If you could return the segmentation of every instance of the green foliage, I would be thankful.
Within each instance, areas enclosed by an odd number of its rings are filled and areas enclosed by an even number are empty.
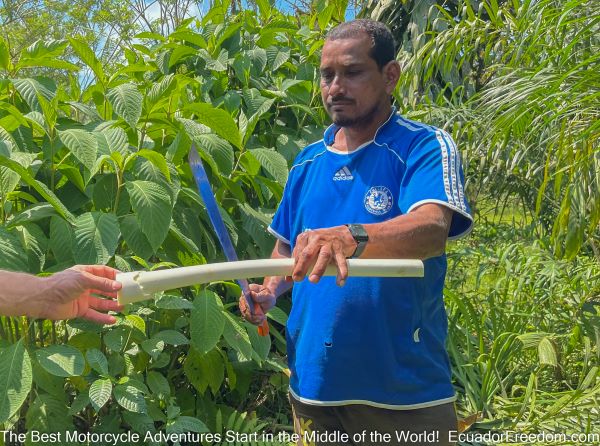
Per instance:
[[[558,260],[536,238],[530,227],[513,227],[505,223],[488,223],[476,229],[473,239],[458,243],[449,256],[449,272],[445,295],[449,318],[449,351],[453,366],[454,380],[459,396],[458,407],[461,418],[476,417],[470,421],[472,430],[504,430],[590,433],[598,430],[597,395],[600,390],[599,358],[600,344],[600,308],[595,298],[599,291],[600,268],[595,258],[582,256],[572,261]]]
[[[600,40],[598,36],[600,4],[592,0],[556,1],[441,1],[427,0],[418,2],[370,2],[365,12],[390,23],[401,46],[398,58],[403,68],[397,95],[399,106],[408,113],[448,129],[460,143],[469,167],[470,196],[475,202],[483,195],[492,193],[506,201],[517,195],[523,203],[523,212],[534,215],[542,232],[549,236],[556,256],[573,259],[581,249],[600,251],[600,186],[599,103],[600,79],[596,74],[600,60]]]
[[[38,41],[16,56],[7,52],[7,43],[0,38],[0,68],[11,75],[0,83],[0,241],[3,251],[0,267],[47,274],[77,263],[113,265],[122,270],[166,268],[218,261],[223,258],[186,161],[192,143],[202,155],[224,218],[241,258],[268,257],[274,243],[265,230],[282,195],[290,163],[296,152],[324,127],[315,71],[319,34],[307,25],[314,17],[300,17],[301,24],[264,4],[260,17],[249,11],[223,16],[218,2],[202,21],[187,20],[170,35],[143,34],[118,62],[103,64],[85,37],[74,35],[65,40]],[[238,285],[217,282],[204,289],[175,290],[152,301],[131,306],[113,328],[77,321],[64,324],[8,318],[0,320],[0,334],[10,345],[0,354],[12,356],[0,373],[6,388],[0,412],[6,427],[20,414],[27,428],[50,432],[75,426],[84,431],[117,430],[119,425],[136,431],[199,432],[238,428],[242,431],[290,423],[285,413],[272,415],[249,389],[257,385],[270,399],[285,401],[285,368],[269,363],[285,352],[285,339],[273,326],[278,342],[257,336],[256,327],[243,323],[237,313]],[[32,75],[31,66],[73,71],[80,65],[93,74],[94,81],[80,87],[74,77]],[[30,355],[35,359],[36,371],[32,379]],[[234,410],[244,405],[248,412]]]
[[[12,417],[22,405],[28,394],[32,385],[32,370],[29,356],[22,340],[12,345],[4,348],[0,352],[0,376],[2,376],[2,384],[3,390],[0,402],[0,422],[4,423]]]
[[[186,162],[192,143],[200,152],[227,226],[241,258],[268,257],[274,242],[265,230],[282,195],[289,165],[301,147],[319,138],[326,121],[318,91],[318,57],[324,29],[344,17],[345,1],[317,1],[310,16],[287,17],[262,0],[256,10],[229,14],[231,2],[217,1],[201,20],[174,21],[173,33],[161,33],[157,24],[131,44],[107,64],[89,44],[91,38],[74,34],[25,46],[0,38],[0,169],[0,268],[48,274],[78,263],[105,263],[126,271],[191,265],[224,260]],[[461,415],[479,417],[473,429],[503,428],[585,431],[597,429],[600,315],[594,299],[598,294],[597,240],[600,217],[597,106],[598,11],[595,1],[540,2],[378,2],[377,10],[397,27],[403,68],[397,104],[412,116],[447,128],[464,151],[468,185],[481,230],[452,250],[446,299],[449,316],[449,346]],[[186,288],[128,308],[113,328],[75,320],[65,324],[6,317],[0,318],[0,378],[5,385],[0,404],[0,422],[7,428],[53,432],[70,429],[93,432],[131,430],[139,432],[252,432],[290,426],[283,333],[290,303],[285,300],[269,314],[272,337],[262,338],[236,314],[240,288],[232,283],[214,283],[202,289]],[[505,206],[523,203],[515,215],[535,230],[506,229]],[[498,204],[495,223],[487,222],[484,207],[489,196]],[[74,73],[79,66],[94,79],[80,86]],[[558,261],[549,250],[566,258]]]

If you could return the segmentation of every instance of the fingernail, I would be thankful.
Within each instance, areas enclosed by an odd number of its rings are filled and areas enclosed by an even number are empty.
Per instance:
[[[340,280],[339,285],[341,287],[343,287],[344,286],[346,281],[344,280]]]

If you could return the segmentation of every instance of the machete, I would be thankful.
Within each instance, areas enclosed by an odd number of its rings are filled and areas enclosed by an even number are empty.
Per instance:
[[[202,162],[194,144],[192,144],[189,154],[189,164],[200,194],[205,204],[210,221],[222,247],[226,257],[229,262],[238,260],[236,252],[226,228]],[[238,279],[237,282],[241,288],[250,313],[254,314],[254,303],[251,297],[247,279]],[[270,330],[266,318],[258,329],[259,335],[266,336]]]

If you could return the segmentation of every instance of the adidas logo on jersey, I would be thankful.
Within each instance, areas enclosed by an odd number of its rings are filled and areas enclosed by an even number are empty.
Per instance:
[[[333,178],[334,181],[350,181],[354,178],[351,172],[348,168],[344,166],[344,167],[338,170],[335,174]]]

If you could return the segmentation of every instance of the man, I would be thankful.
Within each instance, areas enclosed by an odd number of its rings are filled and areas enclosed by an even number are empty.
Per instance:
[[[349,437],[333,439],[335,444],[448,444],[448,432],[457,428],[449,361],[445,348],[447,321],[442,294],[446,269],[445,240],[463,235],[471,229],[472,219],[464,194],[463,181],[458,151],[447,132],[400,117],[391,106],[391,96],[400,74],[391,33],[383,24],[368,20],[357,20],[339,25],[327,35],[320,64],[322,100],[334,123],[324,132],[324,139],[305,148],[295,160],[280,204],[269,230],[278,238],[272,257],[294,257],[292,308],[287,326],[288,361],[291,372],[290,394],[297,432],[343,432]],[[348,278],[346,259],[350,257],[371,258],[417,258],[425,260],[425,278]],[[256,312],[250,316],[243,300],[239,303],[246,318],[259,325],[277,297],[292,286],[284,277],[266,277],[262,285],[251,286]],[[426,439],[398,441],[396,431],[431,434]],[[337,278],[322,277],[326,266],[333,262],[338,268]],[[390,437],[377,437],[376,432]]]
[[[119,311],[123,308],[114,300],[97,297],[92,294],[100,294],[110,298],[117,298],[117,291],[121,288],[121,284],[114,280],[118,271],[107,266],[93,265],[78,265],[48,277],[40,277],[18,272],[0,271],[0,314],[7,316],[26,316],[49,319],[67,319],[79,317],[102,324],[112,324],[116,322],[115,317],[104,313],[108,311]]]

